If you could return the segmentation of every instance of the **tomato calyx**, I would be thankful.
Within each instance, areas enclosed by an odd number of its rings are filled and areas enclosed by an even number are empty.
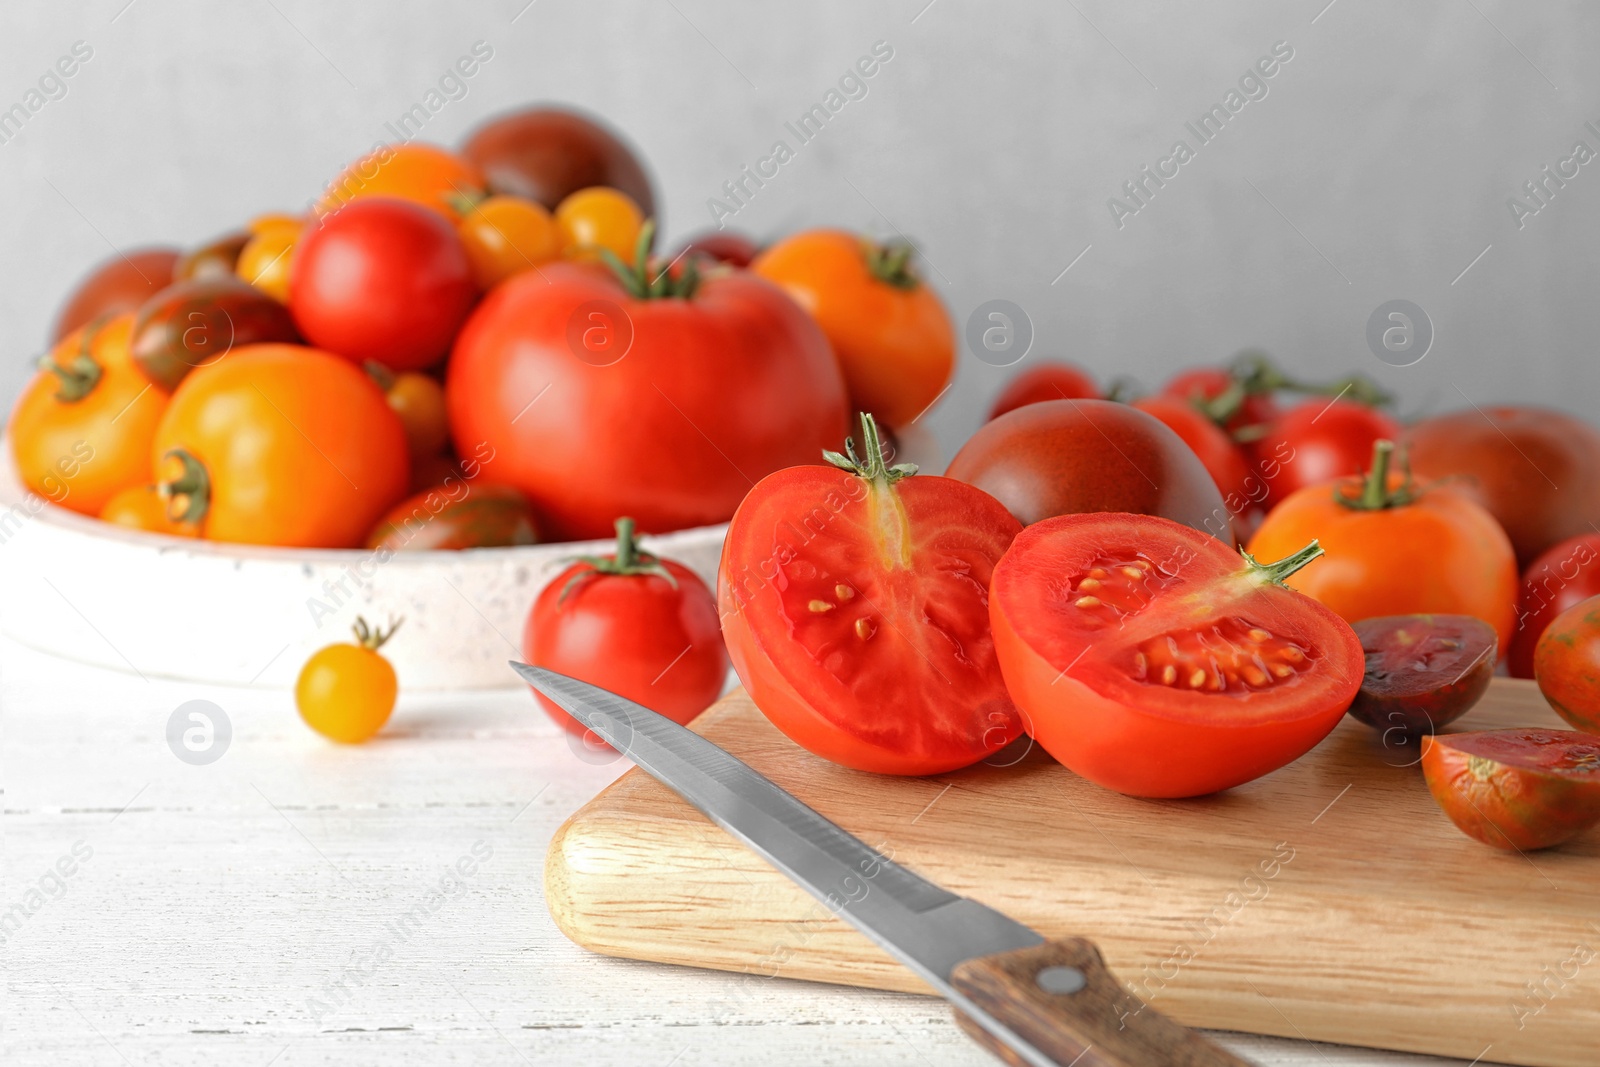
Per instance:
[[[1398,485],[1390,486],[1390,467],[1395,448],[1394,442],[1385,439],[1380,439],[1374,442],[1371,466],[1362,478],[1359,494],[1347,493],[1347,483],[1336,484],[1333,491],[1335,502],[1354,510],[1375,511],[1407,506],[1415,502],[1424,490],[1418,488],[1412,475],[1409,464],[1402,455],[1401,464],[1402,478]]]
[[[921,285],[921,278],[911,269],[911,260],[915,250],[908,241],[893,241],[879,244],[863,238],[862,251],[869,273],[877,280],[896,288],[909,291]]]
[[[1200,411],[1220,426],[1225,426],[1239,411],[1247,399],[1254,396],[1270,395],[1280,391],[1311,395],[1321,395],[1350,400],[1368,407],[1384,407],[1394,402],[1394,397],[1365,375],[1355,374],[1327,383],[1306,382],[1284,373],[1265,352],[1252,349],[1240,352],[1228,366],[1229,386],[1209,399],[1196,395],[1190,399]],[[1232,435],[1239,442],[1258,440],[1267,434],[1268,426],[1257,424],[1237,428]]]
[[[857,454],[853,437],[846,437],[844,454],[823,449],[823,458],[830,464],[886,488],[903,478],[918,474],[918,466],[913,463],[898,463],[891,466],[886,463],[883,453],[880,434],[873,415],[862,411],[859,415],[865,456]]]
[[[639,548],[635,532],[635,519],[625,516],[616,520],[616,549],[612,555],[577,557],[573,562],[584,563],[588,568],[572,576],[561,591],[556,603],[562,603],[577,586],[597,575],[622,576],[640,576],[651,575],[665,579],[675,590],[678,586],[677,578],[655,556]]]
[[[652,273],[657,265],[649,255],[654,236],[655,226],[653,219],[648,219],[641,227],[635,247],[634,263],[626,265],[611,249],[603,248],[598,249],[599,256],[616,277],[630,296],[638,300],[661,299],[691,299],[703,280],[696,256],[688,256],[682,268],[674,274],[672,261]]]
[[[163,460],[176,460],[181,466],[177,477],[157,482],[157,491],[166,503],[168,520],[174,523],[198,524],[205,515],[210,504],[210,476],[203,463],[183,448],[173,448],[164,455]]]
[[[375,652],[390,640],[403,622],[403,617],[392,618],[387,630],[380,627],[372,627],[361,615],[357,617],[351,629],[360,647]]]
[[[385,394],[391,391],[395,383],[397,375],[394,371],[378,361],[369,359],[362,363],[363,369]]]
[[[58,386],[53,398],[62,403],[75,403],[82,400],[91,393],[103,375],[103,368],[92,356],[92,342],[106,322],[102,318],[84,328],[78,350],[67,364],[62,365],[50,353],[39,358],[39,369],[50,371],[57,376]]]
[[[1246,577],[1258,584],[1272,584],[1287,587],[1286,578],[1326,553],[1317,539],[1313,539],[1308,545],[1292,554],[1277,561],[1263,564],[1250,554],[1241,549],[1240,554],[1246,564]]]

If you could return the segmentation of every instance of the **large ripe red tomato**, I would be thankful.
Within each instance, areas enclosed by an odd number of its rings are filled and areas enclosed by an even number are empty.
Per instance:
[[[1548,409],[1509,406],[1471,409],[1432,418],[1411,427],[1406,439],[1414,472],[1421,478],[1457,478],[1466,483],[1506,530],[1524,567],[1558,541],[1595,530],[1600,524],[1600,432],[1583,419]]]
[[[1090,514],[1053,518],[1025,529],[993,573],[990,612],[1001,669],[1031,736],[1066,767],[1106,787],[1135,796],[1180,797],[1206,794],[1242,784],[1300,757],[1331,731],[1357,694],[1363,681],[1364,651],[1352,628],[1324,606],[1279,584],[1284,576],[1321,554],[1315,543],[1276,564],[1258,565],[1217,540],[1170,520],[1125,514]]]
[[[988,418],[991,420],[1019,407],[1044,401],[1062,399],[1100,399],[1102,394],[1096,382],[1086,371],[1072,364],[1058,361],[1050,361],[1037,364],[1011,379],[992,404]]]
[[[600,266],[560,263],[508,279],[489,295],[463,329],[449,365],[446,389],[452,432],[460,455],[478,455],[485,446],[495,458],[485,464],[487,477],[521,488],[534,502],[552,540],[604,537],[621,515],[635,516],[641,530],[654,533],[726,521],[757,479],[783,467],[812,460],[822,448],[835,447],[846,431],[845,393],[837,364],[817,324],[777,288],[745,272],[733,272],[646,296]]]
[[[1521,851],[1558,845],[1600,821],[1600,737],[1563,730],[1511,729],[1423,737],[1421,766],[1431,795],[1460,830],[1483,843],[1509,851]]]
[[[1551,547],[1536,559],[1524,572],[1507,664],[1511,677],[1534,678],[1534,650],[1549,623],[1567,609],[1600,593],[1600,534],[1590,533],[1571,538]]]
[[[373,360],[395,370],[417,370],[437,362],[447,351],[478,294],[469,257],[453,225],[444,215],[410,201],[378,196],[358,198],[305,230],[296,247],[290,278],[290,309],[300,330],[313,345],[359,362]]]
[[[1403,430],[1399,423],[1378,409],[1351,401],[1314,398],[1294,407],[1275,422],[1255,450],[1262,459],[1261,472],[1266,481],[1270,506],[1275,506],[1295,491],[1363,472],[1371,458],[1376,440],[1398,441]]]
[[[939,773],[973,764],[1017,738],[1022,726],[998,670],[986,612],[990,571],[1020,528],[1015,519],[987,494],[950,479],[885,469],[871,416],[864,416],[863,458],[829,456],[834,465],[793,467],[764,478],[741,504],[728,532],[719,577],[719,599],[730,658],[756,705],[786,735],[814,753],[858,770],[907,775]]]
[[[997,498],[1025,525],[1056,515],[1108,511],[1161,515],[1207,531],[1232,543],[1231,516],[1204,465],[1178,435],[1156,418],[1125,404],[1102,400],[1057,400],[1029,404],[987,423],[964,445],[947,468],[946,476],[977,486]]]
[[[688,723],[716,699],[725,683],[728,662],[722,641],[715,598],[697,574],[675,561],[659,558],[639,550],[630,518],[617,522],[618,545],[614,554],[577,560],[544,587],[527,618],[522,649],[528,662],[604,688],[681,723]],[[593,746],[603,745],[598,737],[543,695],[534,691],[538,704],[554,721]]]

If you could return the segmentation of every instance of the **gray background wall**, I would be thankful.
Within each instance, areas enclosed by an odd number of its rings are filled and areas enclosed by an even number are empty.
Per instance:
[[[1600,372],[1593,354],[1600,304],[1594,297],[1600,162],[1586,166],[1520,231],[1505,201],[1583,140],[1600,152],[1600,63],[1600,5],[1476,0],[1394,3],[1371,0],[1234,0],[1206,3],[926,0],[778,4],[705,0],[635,3],[570,0],[337,4],[307,0],[101,0],[85,4],[8,3],[0,14],[0,106],[16,101],[78,40],[95,54],[0,152],[0,397],[10,402],[67,286],[91,262],[140,243],[199,241],[263,210],[301,207],[347,160],[373,144],[479,38],[495,56],[427,126],[426,137],[450,143],[491,112],[532,100],[568,101],[600,112],[637,142],[655,171],[670,240],[708,225],[707,198],[770,147],[877,40],[889,41],[895,56],[732,222],[761,236],[818,223],[914,237],[958,323],[985,299],[1007,298],[1027,310],[1037,334],[1029,360],[1055,354],[1154,384],[1173,368],[1260,345],[1305,374],[1367,370],[1401,393],[1408,412],[1501,400],[1538,401],[1593,415]],[[1106,201],[1145,164],[1154,165],[1195,120],[1280,40],[1295,56],[1138,214],[1116,227]],[[1380,364],[1363,339],[1371,311],[1392,297],[1416,301],[1436,325],[1427,358],[1405,369]],[[964,438],[1009,374],[964,353],[955,388],[929,420],[948,446]]]

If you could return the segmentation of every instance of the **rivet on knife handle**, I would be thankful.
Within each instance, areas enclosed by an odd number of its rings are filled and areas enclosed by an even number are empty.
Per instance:
[[[1094,944],[1082,938],[1071,938],[968,960],[953,968],[950,983],[971,1002],[1059,1064],[1080,1067],[1250,1067],[1247,1063],[1151,1008],[1123,988],[1107,968]],[[957,1010],[957,1020],[968,1033],[1006,1063],[1027,1067],[1008,1047]]]

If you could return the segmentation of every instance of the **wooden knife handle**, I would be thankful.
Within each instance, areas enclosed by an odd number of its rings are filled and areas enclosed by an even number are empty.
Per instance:
[[[1144,1004],[1138,997],[1126,990],[1105,965],[1097,948],[1087,939],[1071,938],[965,961],[952,971],[951,984],[979,1007],[1063,1067],[1245,1067],[1250,1065]],[[1025,1061],[957,1009],[956,1018],[966,1032],[1002,1060],[1017,1067],[1030,1067]]]

